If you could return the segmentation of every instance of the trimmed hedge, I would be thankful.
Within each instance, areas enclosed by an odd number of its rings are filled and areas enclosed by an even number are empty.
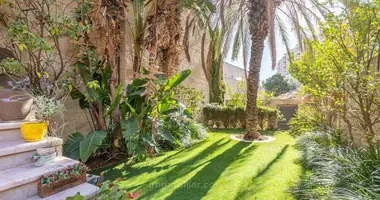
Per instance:
[[[226,128],[238,128],[236,127],[244,128],[246,127],[245,114],[245,107],[237,107],[227,106],[216,104],[207,104],[203,109],[204,119],[204,123],[212,127],[215,125],[219,128],[223,127]],[[258,109],[258,123],[261,129],[272,130],[275,128],[276,123],[277,119],[281,116],[279,111],[275,109],[269,107],[259,106]]]

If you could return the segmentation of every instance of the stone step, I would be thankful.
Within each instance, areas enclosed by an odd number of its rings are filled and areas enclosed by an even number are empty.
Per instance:
[[[66,200],[66,197],[70,197],[75,195],[79,192],[81,195],[85,196],[85,199],[88,199],[95,196],[97,194],[98,194],[100,189],[97,187],[91,184],[87,183],[84,183],[82,184],[66,190],[53,195],[45,198],[41,198],[40,196],[36,195],[27,199],[28,200]]]
[[[0,200],[18,200],[25,199],[37,195],[37,181],[42,175],[46,176],[59,170],[62,170],[66,168],[70,165],[79,163],[79,161],[74,160],[64,157],[59,157],[55,159],[54,163],[39,167],[35,167],[34,164],[30,164],[6,170],[0,172],[0,176],[2,179],[0,182]]]
[[[20,128],[21,124],[25,123],[27,121],[9,121],[3,122],[5,121],[0,121],[0,142],[11,141],[15,140],[19,140],[23,139]]]
[[[31,156],[36,153],[36,149],[43,148],[52,147],[56,147],[60,157],[62,154],[62,148],[63,140],[59,138],[48,137],[43,140],[38,142],[26,142],[23,140],[17,140],[4,142],[0,142],[0,171],[1,171],[16,167],[32,163]]]

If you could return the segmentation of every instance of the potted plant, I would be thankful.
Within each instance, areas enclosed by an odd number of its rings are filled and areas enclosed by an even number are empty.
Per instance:
[[[48,123],[51,118],[55,116],[63,116],[64,106],[62,102],[53,98],[48,97],[44,96],[34,96],[33,101],[34,99],[36,121],[28,122],[21,125],[21,132],[23,136],[25,141],[30,142],[34,142],[43,140],[48,130]]]
[[[34,104],[34,109],[36,121],[28,122],[21,125],[21,132],[25,140],[29,142],[34,142],[43,140],[48,130],[48,122],[55,116],[63,116],[64,106],[61,101],[67,94],[64,88],[68,87],[63,83],[59,82],[55,82],[49,79],[49,74],[46,72],[37,72],[35,78],[33,79],[26,76],[25,68],[22,63],[13,59],[6,59],[0,62],[0,72],[6,74],[11,81],[8,81],[8,86],[12,90],[0,91],[0,106],[5,109],[0,110],[0,120],[24,120],[29,113],[33,104]],[[20,74],[20,76],[16,76],[13,74]],[[1,105],[3,104],[9,104],[7,105]]]
[[[90,170],[87,166],[82,163],[78,163],[80,164],[71,165],[64,169],[47,175],[45,176],[41,176],[38,180],[37,184],[38,188],[38,195],[43,198],[47,197],[59,192],[83,183],[86,182],[86,175],[89,170],[90,172]]]
[[[5,121],[9,121],[24,120],[28,115],[30,113],[33,100],[31,96],[25,94],[25,90],[28,90],[30,85],[30,81],[29,77],[25,77],[26,73],[22,64],[14,59],[12,58],[5,58],[0,63],[0,120]]]

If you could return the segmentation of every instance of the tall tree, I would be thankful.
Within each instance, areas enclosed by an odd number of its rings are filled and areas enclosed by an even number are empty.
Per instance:
[[[287,17],[297,37],[302,51],[302,40],[308,37],[308,33],[302,27],[300,22],[302,17],[306,24],[309,28],[314,28],[312,18],[318,20],[319,18],[307,5],[314,5],[323,16],[326,11],[316,0],[250,0],[246,6],[248,13],[249,28],[251,36],[251,45],[249,70],[247,82],[247,95],[246,118],[246,122],[247,126],[244,138],[250,140],[260,139],[261,136],[258,132],[257,126],[258,122],[257,113],[257,98],[261,65],[264,47],[264,41],[268,38],[272,61],[272,69],[274,69],[276,62],[276,26],[278,29],[282,40],[289,53],[288,32],[282,18]]]
[[[286,93],[290,91],[294,88],[292,84],[281,74],[279,73],[277,73],[275,74],[264,81],[263,80],[262,85],[265,90],[265,92],[270,93],[274,93],[275,97],[276,96]]]

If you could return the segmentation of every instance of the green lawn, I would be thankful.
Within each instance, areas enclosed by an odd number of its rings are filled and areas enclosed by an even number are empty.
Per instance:
[[[232,130],[223,130],[209,133],[209,138],[194,145],[190,148],[182,150],[163,153],[157,157],[131,166],[122,164],[106,169],[105,178],[109,180],[114,180],[119,177],[123,178],[122,187],[130,191],[135,191],[139,188],[143,191],[139,199],[149,199],[190,200],[205,199],[219,200],[240,199],[277,200],[293,199],[288,190],[297,183],[302,172],[301,166],[294,162],[300,153],[292,147],[296,141],[284,132],[266,132],[266,134],[274,134],[276,140],[269,143],[254,143],[250,144],[234,141],[229,139],[230,134],[239,132]]]

